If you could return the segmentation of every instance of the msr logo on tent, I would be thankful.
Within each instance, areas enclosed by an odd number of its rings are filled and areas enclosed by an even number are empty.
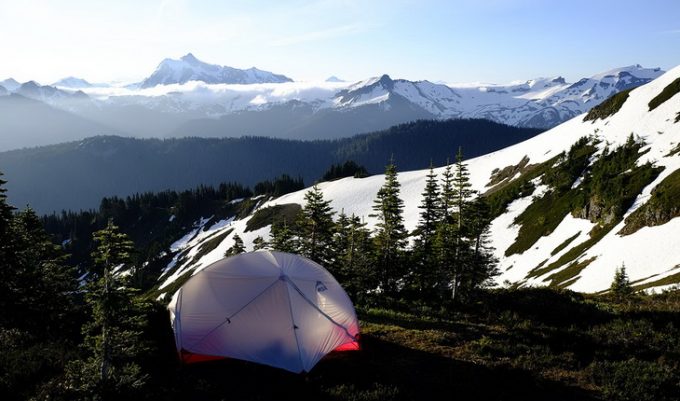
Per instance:
[[[327,288],[321,281],[317,281],[316,286],[317,293],[318,292],[323,292],[327,290]]]

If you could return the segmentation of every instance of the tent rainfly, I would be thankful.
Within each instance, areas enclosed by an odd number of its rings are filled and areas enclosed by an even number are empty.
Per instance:
[[[217,261],[193,276],[174,295],[169,306],[177,350],[184,362],[190,363],[214,359],[231,358],[255,362],[298,373],[311,370],[319,360],[331,351],[358,350],[359,328],[356,313],[349,297],[330,273],[320,265],[301,256],[278,252],[258,251],[238,255]]]

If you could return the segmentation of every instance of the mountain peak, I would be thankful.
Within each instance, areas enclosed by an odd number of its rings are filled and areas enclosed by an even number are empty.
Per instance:
[[[11,92],[12,92],[19,88],[21,85],[19,82],[12,78],[9,78],[2,81],[0,81],[0,85],[1,85],[6,89]]]
[[[241,84],[274,83],[291,82],[292,80],[288,77],[270,72],[252,68],[246,70],[206,63],[197,59],[192,53],[188,53],[179,59],[173,59],[167,58],[162,61],[152,75],[139,83],[139,88],[150,88],[158,85],[181,84],[191,81],[200,81],[210,84]]]
[[[180,60],[184,61],[188,63],[201,63],[200,60],[199,60],[190,52],[180,58]]]
[[[53,83],[52,86],[60,87],[64,87],[68,88],[77,89],[92,87],[93,85],[89,82],[84,79],[71,76],[63,78]]]

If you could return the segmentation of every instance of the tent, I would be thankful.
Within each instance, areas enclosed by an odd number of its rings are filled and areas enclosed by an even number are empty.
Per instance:
[[[331,274],[320,265],[301,256],[281,252],[257,251],[219,260],[194,275],[174,295],[169,306],[176,347],[183,361],[189,363],[222,358],[234,358],[272,366],[298,373],[311,370],[320,359],[333,350],[355,350],[359,348],[358,340],[359,328],[354,308],[348,296]]]

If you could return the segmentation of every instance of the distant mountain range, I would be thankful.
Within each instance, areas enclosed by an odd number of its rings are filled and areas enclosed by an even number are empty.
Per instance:
[[[534,79],[505,85],[486,84],[452,85],[397,79],[384,75],[358,82],[348,82],[332,77],[323,82],[295,82],[283,75],[251,68],[241,69],[204,63],[190,53],[178,59],[164,59],[149,77],[131,85],[93,84],[81,78],[69,77],[47,86],[32,81],[21,84],[11,79],[0,82],[0,95],[6,103],[20,102],[19,96],[39,101],[52,108],[72,114],[73,127],[66,119],[59,124],[38,124],[44,117],[36,112],[31,113],[36,121],[22,121],[0,109],[0,119],[12,120],[0,125],[1,150],[49,144],[101,134],[164,138],[189,136],[216,137],[264,136],[291,139],[334,139],[386,128],[401,123],[423,119],[482,118],[515,126],[547,129],[587,111],[613,94],[649,82],[663,73],[659,68],[651,69],[637,65],[616,69],[571,83],[560,77]],[[95,126],[95,130],[82,132],[83,120]],[[15,126],[31,133],[30,138],[16,134]]]
[[[655,81],[611,99],[584,117],[576,118],[516,145],[466,161],[472,187],[487,199],[494,218],[490,226],[489,241],[499,262],[500,275],[494,279],[498,286],[547,286],[591,293],[608,291],[618,267],[624,266],[635,290],[659,291],[676,288],[680,283],[680,115],[680,66]],[[243,240],[247,251],[251,251],[256,237],[269,238],[271,221],[282,219],[286,211],[304,205],[308,188],[266,201],[260,200],[251,215],[216,218],[207,215],[185,230],[185,235],[167,250],[168,263],[160,280],[160,289],[171,295],[184,280],[222,257],[237,235]],[[385,179],[382,174],[365,178],[345,178],[318,185],[335,212],[358,216],[372,229],[378,221],[373,210],[374,200]],[[414,230],[420,219],[422,195],[430,169],[399,173],[404,221],[407,230]],[[587,82],[571,86],[574,91],[590,86]],[[559,82],[546,82],[547,88],[566,85]],[[347,101],[372,98],[347,95]],[[441,183],[443,167],[434,171]],[[379,86],[385,88],[391,81],[383,80]]]
[[[159,140],[100,136],[63,144],[4,152],[0,152],[0,169],[7,184],[11,203],[20,207],[30,204],[33,208],[43,213],[65,209],[97,208],[102,197],[115,195],[124,196],[139,192],[192,188],[200,184],[216,184],[229,181],[249,185],[286,173],[295,177],[302,176],[306,183],[317,181],[332,164],[353,160],[364,166],[372,173],[380,173],[392,155],[402,170],[427,167],[431,161],[441,166],[461,146],[469,157],[484,154],[518,142],[538,134],[540,130],[506,126],[485,120],[447,120],[443,121],[420,121],[397,126],[387,130],[340,140],[302,141],[252,137],[219,139],[193,138]]]

